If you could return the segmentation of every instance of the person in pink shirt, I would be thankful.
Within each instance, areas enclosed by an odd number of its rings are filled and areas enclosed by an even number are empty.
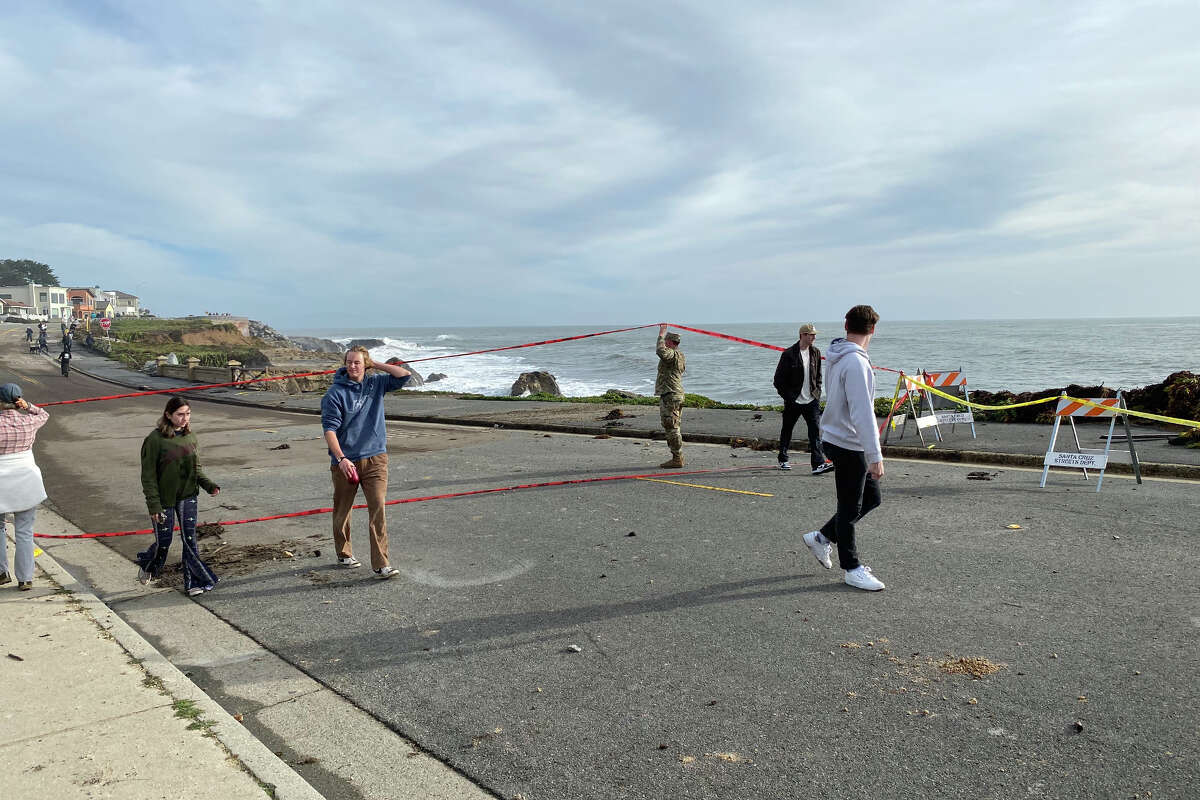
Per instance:
[[[49,419],[48,413],[23,399],[21,387],[13,382],[0,386],[0,532],[5,515],[13,513],[15,533],[15,574],[19,590],[31,590],[34,570],[33,541],[33,529],[37,506],[47,498],[40,471],[33,457],[32,447],[38,431]],[[6,538],[0,535],[0,585],[12,581],[9,571]]]

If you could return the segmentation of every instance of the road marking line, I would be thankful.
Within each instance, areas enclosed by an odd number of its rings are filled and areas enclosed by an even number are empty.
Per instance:
[[[693,488],[698,488],[730,493],[764,497],[774,497],[773,494],[731,489],[725,488],[666,480],[649,478],[636,478],[639,480],[675,485]]]
[[[28,382],[41,386],[42,382],[31,376],[28,376],[23,373],[13,370],[24,382]]]

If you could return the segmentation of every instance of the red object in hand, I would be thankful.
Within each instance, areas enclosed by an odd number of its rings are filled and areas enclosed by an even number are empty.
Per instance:
[[[349,467],[350,473],[347,479],[353,485],[357,485],[359,482],[359,478],[357,470],[353,462],[349,462]]]

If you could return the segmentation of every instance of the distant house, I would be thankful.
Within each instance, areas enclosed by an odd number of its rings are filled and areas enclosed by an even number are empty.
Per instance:
[[[96,310],[96,292],[91,288],[78,288],[72,287],[67,290],[67,295],[72,307],[72,316],[76,319],[89,319]]]
[[[117,290],[108,290],[103,293],[111,302],[113,307],[113,314],[117,316],[138,316],[141,312],[140,305],[140,301],[137,296]]]
[[[25,303],[14,300],[0,298],[0,304],[3,316],[15,316],[27,319],[33,318],[36,313],[33,307]]]
[[[35,314],[51,319],[66,319],[72,316],[72,305],[67,298],[67,289],[56,286],[46,286],[32,283],[21,285],[0,287],[0,300],[11,300],[27,304],[34,309]]]

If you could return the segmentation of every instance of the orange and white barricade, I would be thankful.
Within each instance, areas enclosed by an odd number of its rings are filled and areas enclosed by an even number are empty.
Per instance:
[[[941,441],[942,437],[937,416],[932,403],[932,396],[927,392],[908,375],[902,372],[898,380],[896,392],[893,398],[893,412],[899,407],[906,407],[907,411],[903,414],[893,415],[889,424],[885,423],[884,441],[886,445],[891,432],[897,424],[901,425],[900,440],[904,437],[910,416],[916,426],[921,443],[925,445],[924,429],[933,427],[935,440]],[[902,388],[905,394],[899,394]]]
[[[1117,417],[1122,421],[1128,446],[1128,455],[1138,484],[1142,483],[1140,469],[1126,414],[1121,413],[1127,408],[1122,394],[1119,390],[1114,398],[1088,398],[1086,403],[1069,398],[1064,391],[1056,407],[1052,434],[1045,458],[1040,487],[1045,487],[1049,470],[1051,466],[1083,469],[1084,480],[1088,479],[1087,469],[1099,470],[1096,492],[1100,491],[1105,471],[1110,458],[1125,457],[1124,453],[1111,451]],[[1101,418],[1106,416],[1111,418],[1104,448],[1081,448],[1074,417]],[[1054,450],[1061,422],[1065,416],[1069,421],[1075,441],[1076,452],[1062,452]]]
[[[963,371],[959,370],[922,371],[923,382],[927,385],[948,393],[958,393],[966,402],[970,400],[966,377]],[[970,424],[972,438],[977,438],[973,415],[969,406],[952,406],[939,409],[931,396],[930,401],[939,425],[951,425],[951,433],[955,424]],[[945,403],[950,402],[940,398]]]

